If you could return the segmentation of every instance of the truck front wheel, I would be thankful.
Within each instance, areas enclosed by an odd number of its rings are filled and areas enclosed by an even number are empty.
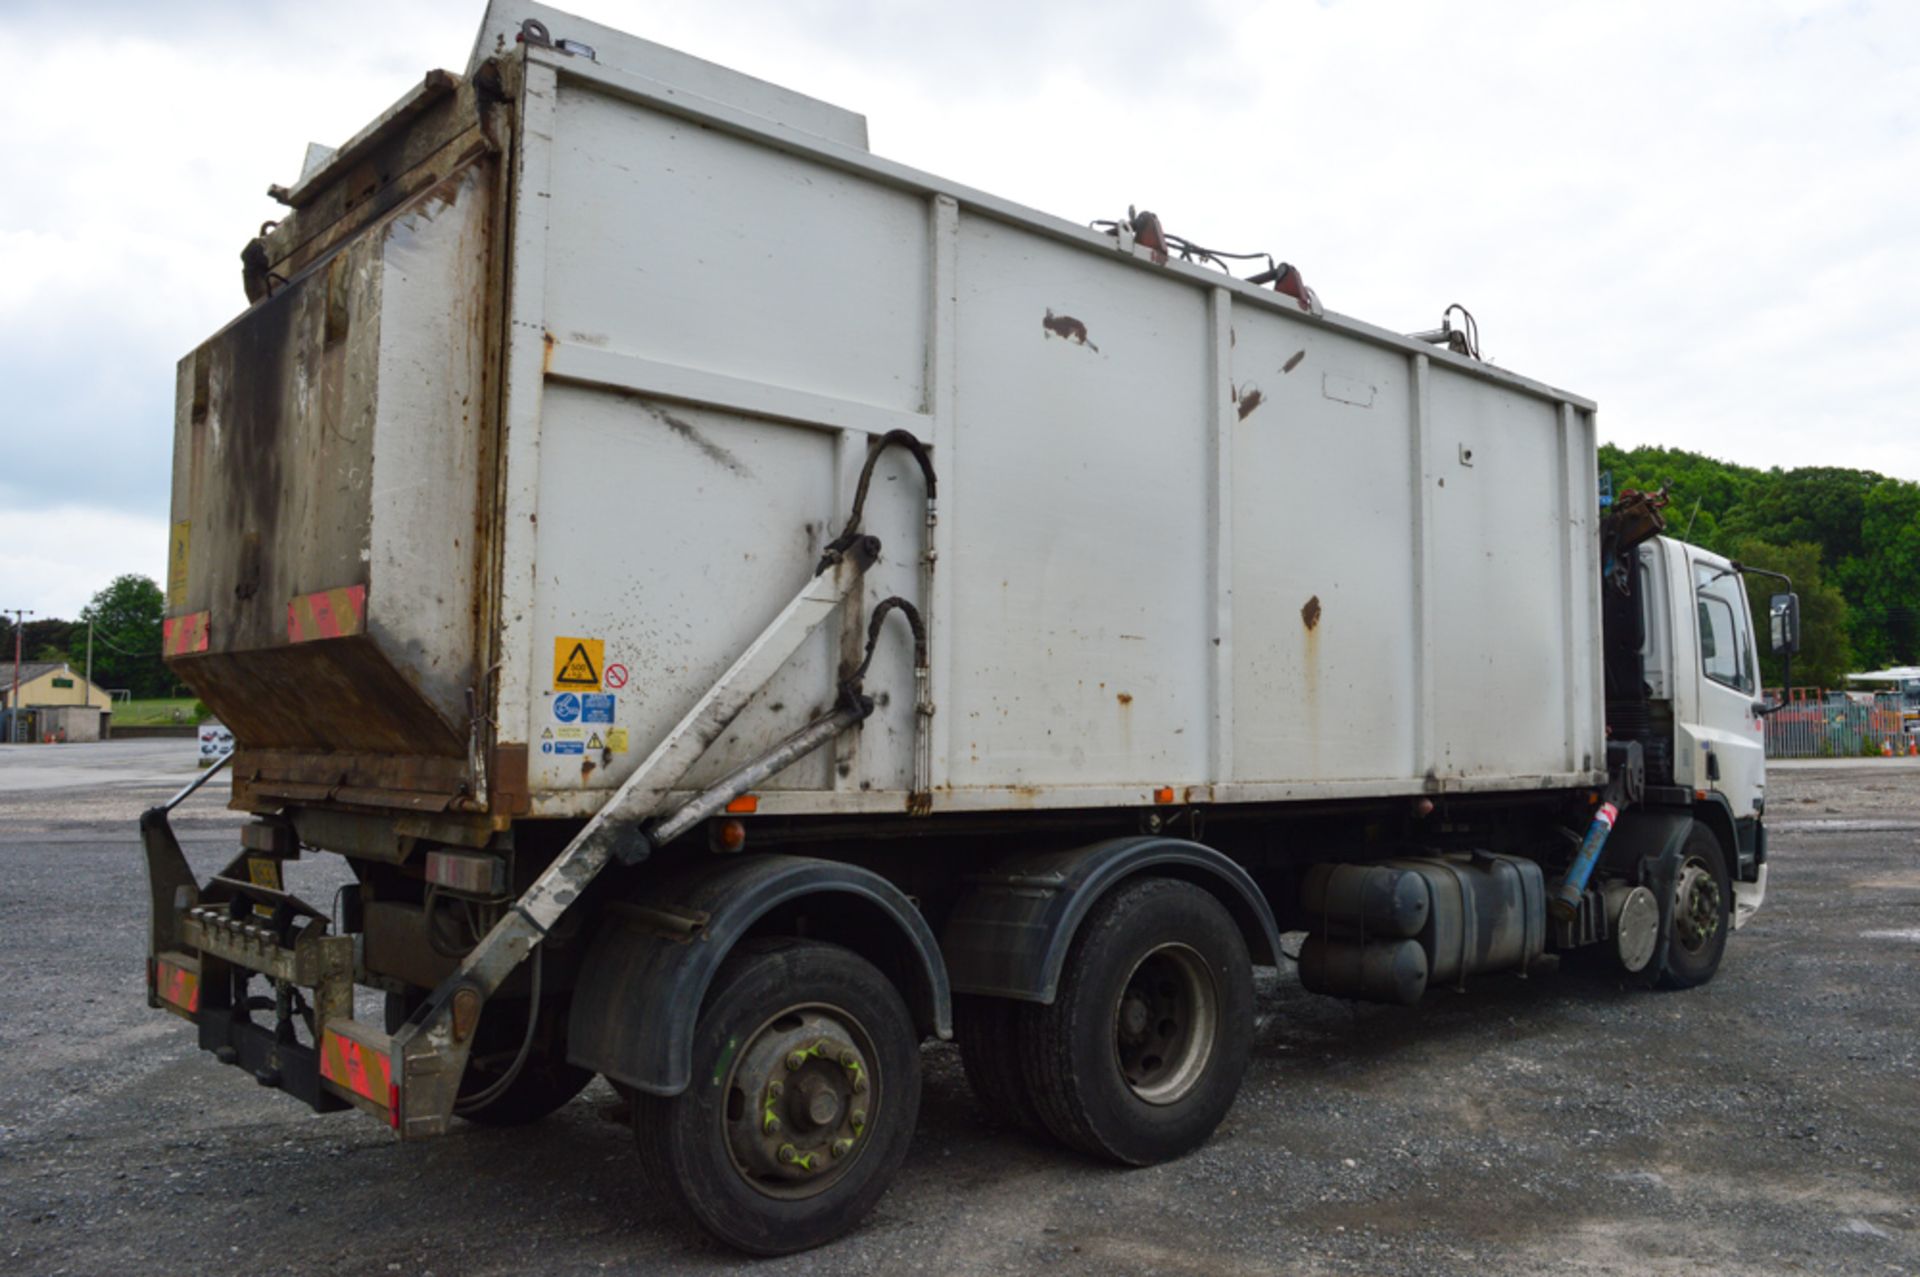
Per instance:
[[[633,1124],[646,1179],[719,1239],[752,1254],[779,1255],[819,1246],[847,1232],[871,1210],[903,1163],[917,1118],[921,1087],[918,1034],[900,993],[872,964],[840,946],[785,937],[745,941],[717,971],[695,1026],[691,1085],[677,1097],[634,1095]]]
[[[1721,963],[1730,928],[1732,889],[1724,853],[1718,838],[1704,825],[1695,821],[1687,837],[1676,882],[1674,908],[1666,962],[1659,981],[1663,988],[1684,989],[1699,986],[1712,979]]]
[[[1147,1165],[1180,1155],[1204,1143],[1232,1105],[1250,1056],[1253,1013],[1251,963],[1235,920],[1213,896],[1189,882],[1146,878],[1117,887],[1093,907],[1074,940],[1054,1003],[1032,1008],[1018,1021],[1023,1073],[1041,1119],[1059,1140],[1093,1156],[1129,1165]]]

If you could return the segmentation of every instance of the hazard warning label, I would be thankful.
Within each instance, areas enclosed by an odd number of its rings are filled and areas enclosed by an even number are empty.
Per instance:
[[[582,690],[598,692],[601,688],[604,665],[604,640],[598,638],[556,637],[554,641],[553,686],[556,690],[578,691]]]

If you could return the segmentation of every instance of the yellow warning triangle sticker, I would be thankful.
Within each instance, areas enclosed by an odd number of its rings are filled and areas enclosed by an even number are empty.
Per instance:
[[[564,689],[582,688],[598,690],[601,684],[601,667],[604,642],[598,639],[558,638],[555,642],[554,687]]]

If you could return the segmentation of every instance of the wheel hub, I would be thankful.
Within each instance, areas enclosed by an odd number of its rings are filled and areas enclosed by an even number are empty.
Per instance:
[[[852,1160],[851,1155],[864,1144],[875,1100],[869,1054],[855,1042],[865,1037],[851,1021],[821,1007],[786,1012],[763,1027],[740,1054],[729,1078],[726,1117],[728,1143],[737,1170],[760,1190],[775,1196],[809,1196],[825,1188]]]
[[[1167,944],[1154,949],[1133,969],[1115,1011],[1114,1040],[1119,1068],[1133,1093],[1149,1104],[1173,1104],[1188,1094],[1199,1081],[1211,1057],[1219,1016],[1219,993],[1210,969],[1196,951],[1183,944]]]
[[[1675,926],[1676,937],[1689,952],[1697,952],[1711,940],[1720,925],[1721,896],[1718,884],[1702,862],[1689,861],[1683,868],[1676,892]]]

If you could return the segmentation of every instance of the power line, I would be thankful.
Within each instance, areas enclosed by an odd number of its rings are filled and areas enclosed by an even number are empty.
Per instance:
[[[96,631],[95,638],[110,649],[124,656],[134,659],[146,659],[158,656],[160,654],[158,650],[143,653],[127,651],[111,641],[105,634]]]

